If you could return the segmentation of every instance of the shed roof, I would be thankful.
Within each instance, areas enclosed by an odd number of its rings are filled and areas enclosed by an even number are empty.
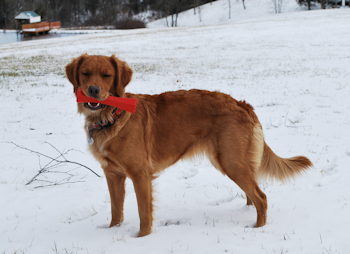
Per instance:
[[[39,15],[33,11],[25,11],[27,12],[23,12],[16,16],[15,19],[29,19],[33,17],[40,17],[40,15]]]

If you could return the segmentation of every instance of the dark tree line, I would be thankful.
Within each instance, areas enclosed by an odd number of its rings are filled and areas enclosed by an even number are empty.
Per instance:
[[[147,11],[152,12],[155,18],[161,18],[170,15],[176,16],[180,12],[209,2],[214,0],[48,0],[0,0],[0,28],[12,29],[16,28],[15,21],[15,16],[24,11],[33,11],[40,15],[43,21],[61,21],[61,27],[68,27],[97,26],[110,26],[118,28],[124,28],[145,27],[144,22],[140,19],[135,18],[135,15]]]
[[[310,11],[311,9],[311,8],[316,6],[316,2],[317,3],[321,4],[321,9],[332,8],[336,8],[341,6],[342,2],[342,0],[296,0],[298,4],[302,6],[302,5],[307,6]],[[349,1],[347,0],[345,1],[345,5],[349,5]]]

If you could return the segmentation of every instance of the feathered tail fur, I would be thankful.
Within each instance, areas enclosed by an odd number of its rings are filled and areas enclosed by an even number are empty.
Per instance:
[[[263,155],[260,166],[257,173],[258,178],[261,179],[267,178],[272,179],[276,179],[282,182],[285,182],[295,177],[296,176],[300,175],[313,165],[309,159],[303,156],[298,156],[290,158],[282,158],[276,155],[264,141]]]

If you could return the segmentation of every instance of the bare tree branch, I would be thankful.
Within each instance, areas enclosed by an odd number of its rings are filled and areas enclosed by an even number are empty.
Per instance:
[[[73,182],[68,182],[60,183],[56,183],[45,185],[37,186],[33,188],[42,188],[46,187],[55,186],[67,184],[81,182],[85,182],[83,181],[75,181]]]
[[[61,152],[53,145],[47,142],[43,142],[51,147],[60,154],[56,157],[52,157],[17,144],[11,141],[6,143],[14,144],[15,148],[19,148],[36,154],[39,158],[39,165],[40,169],[37,174],[36,174],[25,184],[28,185],[35,181],[40,182],[44,182],[44,181],[50,184],[44,186],[49,186],[66,184],[74,175],[70,173],[73,169],[69,170],[65,172],[57,171],[53,171],[53,169],[60,167],[67,163],[77,165],[79,167],[83,167],[87,169],[96,175],[96,176],[101,177],[100,175],[95,172],[90,168],[80,163],[68,160],[65,156],[71,151],[76,149],[70,149],[65,152]],[[56,183],[50,181],[40,180],[36,178],[41,175],[45,177],[43,173],[62,173],[70,176]],[[45,157],[51,160],[42,168],[40,157]],[[38,186],[34,188],[45,187],[43,186]],[[82,182],[80,181],[74,181],[73,183],[78,182]]]

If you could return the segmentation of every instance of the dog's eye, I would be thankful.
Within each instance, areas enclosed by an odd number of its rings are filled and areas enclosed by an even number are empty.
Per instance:
[[[103,77],[110,77],[112,75],[105,73],[107,74],[103,74]]]
[[[85,76],[89,76],[89,73],[87,72],[83,72],[81,73]]]

